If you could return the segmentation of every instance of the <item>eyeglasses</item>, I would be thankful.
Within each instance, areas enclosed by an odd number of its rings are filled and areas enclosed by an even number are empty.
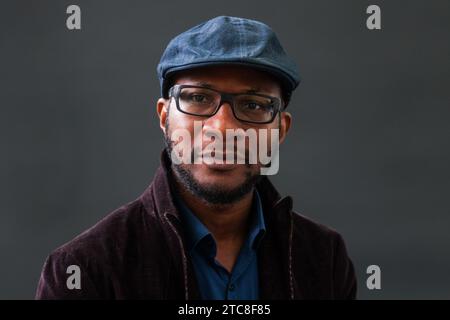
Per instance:
[[[191,115],[205,117],[210,117],[216,114],[223,103],[228,102],[232,109],[235,118],[241,121],[245,122],[263,124],[271,123],[279,112],[281,107],[281,98],[258,94],[251,94],[241,93],[237,94],[225,93],[206,87],[190,85],[175,85],[169,89],[169,96],[175,98],[177,109],[181,112]]]

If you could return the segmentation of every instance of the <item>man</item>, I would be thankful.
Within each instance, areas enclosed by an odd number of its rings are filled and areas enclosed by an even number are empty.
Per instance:
[[[231,129],[276,131],[276,136],[257,136],[258,145],[283,143],[291,125],[291,116],[285,109],[299,81],[296,65],[288,58],[273,31],[266,25],[256,21],[241,18],[221,16],[199,25],[177,36],[169,43],[158,66],[162,97],[157,102],[159,123],[165,137],[166,147],[161,156],[161,165],[148,189],[137,199],[111,213],[96,225],[52,253],[45,263],[36,294],[37,299],[342,299],[356,298],[356,282],[353,265],[347,254],[343,239],[338,233],[292,211],[292,198],[282,198],[261,169],[271,165],[259,159],[255,164],[249,161],[253,146],[248,138],[244,145],[244,163],[198,161],[199,154],[192,145],[202,136],[214,132],[226,136],[226,131]],[[239,150],[218,147],[211,154],[215,160],[236,159]],[[66,272],[69,265],[79,268],[79,282]],[[190,138],[178,139],[180,132],[189,134]],[[187,143],[188,149],[180,152],[180,143]],[[269,148],[269,154],[276,156],[276,150]],[[209,142],[202,141],[200,150]]]

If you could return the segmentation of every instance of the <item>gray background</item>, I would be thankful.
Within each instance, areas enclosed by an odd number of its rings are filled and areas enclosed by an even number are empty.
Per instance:
[[[285,145],[281,146],[280,173],[272,179],[282,193],[293,195],[297,211],[340,231],[344,237],[358,274],[360,299],[450,298],[450,169],[449,130],[450,102],[450,1],[261,1],[54,1],[2,1],[0,12],[0,137],[1,141],[0,174],[0,299],[33,299],[42,265],[48,253],[93,224],[112,210],[138,197],[150,182],[159,161],[159,152],[163,145],[155,111],[159,90],[155,69],[164,48],[172,37],[188,28],[217,15],[234,15],[261,20],[273,27],[290,55],[298,62],[303,80],[289,108],[294,117],[294,124]],[[382,31],[370,31],[365,28],[366,9],[369,4],[379,4],[382,10]],[[69,4],[79,4],[82,11],[82,31],[66,30],[66,9]],[[382,272],[382,290],[370,291],[365,286],[366,266],[378,264]]]

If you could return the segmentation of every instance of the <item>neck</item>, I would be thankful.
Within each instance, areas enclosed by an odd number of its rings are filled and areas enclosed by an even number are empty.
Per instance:
[[[253,198],[253,190],[234,203],[226,204],[215,204],[207,203],[193,194],[188,190],[175,178],[176,187],[180,196],[188,208],[193,212],[212,234],[217,242],[240,241],[246,237],[248,230],[249,219]]]

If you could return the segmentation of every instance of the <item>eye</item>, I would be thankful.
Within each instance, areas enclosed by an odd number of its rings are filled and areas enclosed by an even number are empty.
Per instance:
[[[204,102],[206,101],[206,97],[204,95],[198,94],[194,94],[192,95],[191,96],[191,100],[195,102]]]
[[[193,93],[189,93],[186,98],[188,98],[184,100],[191,103],[200,104],[210,104],[214,101],[214,97],[211,94],[199,92],[191,92]]]
[[[246,102],[248,103],[244,103],[246,104],[244,105],[246,109],[251,110],[258,110],[263,108],[257,103],[255,102]]]

